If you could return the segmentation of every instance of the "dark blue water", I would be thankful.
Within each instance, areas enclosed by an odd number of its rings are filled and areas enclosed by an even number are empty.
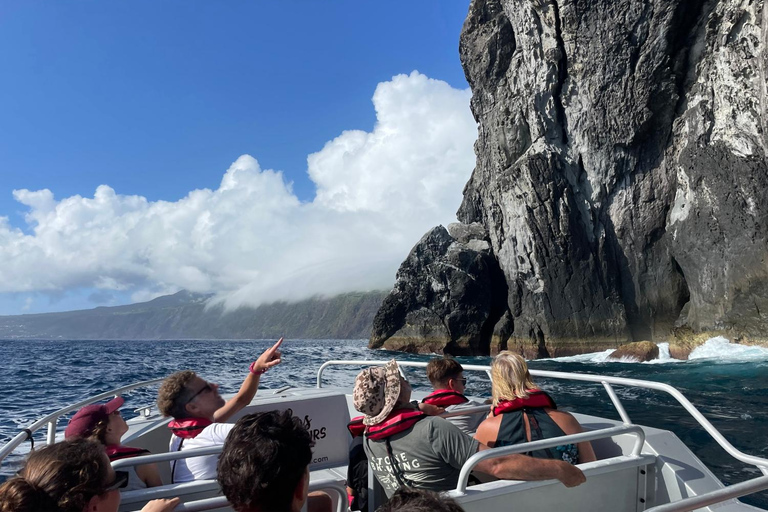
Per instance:
[[[189,368],[222,385],[222,392],[236,392],[251,361],[274,341],[13,341],[0,341],[4,354],[0,362],[0,445],[38,418],[89,396],[138,381],[163,377],[177,370]],[[559,371],[589,373],[651,380],[670,384],[681,390],[736,448],[748,454],[768,458],[768,349],[741,350],[721,344],[712,344],[702,358],[685,362],[654,364],[605,362],[602,355],[556,360],[531,361],[531,368]],[[674,431],[727,485],[758,476],[756,468],[740,463],[725,453],[671,397],[657,392],[619,387],[617,392],[633,422]],[[394,357],[425,361],[429,356],[415,356],[368,350],[363,340],[288,340],[282,345],[283,363],[262,378],[262,387],[275,388],[286,385],[314,387],[317,369],[324,361],[332,359],[383,359]],[[601,385],[539,379],[539,383],[554,395],[560,408],[619,419]],[[126,396],[125,415],[130,418],[132,409],[155,402],[155,389],[135,392]],[[326,371],[326,384],[351,386],[356,370],[351,368]],[[487,395],[491,387],[484,375],[472,373],[468,385],[468,394]],[[21,450],[4,461],[0,473],[0,481],[15,471],[28,448],[28,443]],[[747,503],[768,509],[768,492],[742,498]],[[416,388],[429,388],[425,377],[412,372],[409,377]],[[490,358],[459,358],[462,363],[489,364]],[[38,442],[44,440],[44,431],[39,431]]]

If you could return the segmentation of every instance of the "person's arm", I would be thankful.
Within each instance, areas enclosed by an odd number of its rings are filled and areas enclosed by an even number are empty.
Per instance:
[[[513,454],[484,460],[474,466],[477,471],[490,474],[501,479],[507,479],[533,481],[538,480],[556,479],[560,481],[567,487],[575,487],[586,481],[584,474],[579,468],[567,462],[561,460],[539,459],[520,454]],[[486,445],[480,444],[479,451],[490,449]]]
[[[141,509],[141,512],[169,512],[175,509],[180,503],[180,498],[176,497],[171,499],[158,499],[150,501]]]
[[[420,402],[416,404],[416,405],[419,410],[424,413],[431,416],[436,416],[441,414],[445,412],[445,408],[430,404]]]
[[[259,356],[259,357],[252,365],[248,375],[243,382],[237,394],[214,413],[214,422],[224,422],[241,410],[251,402],[257,391],[261,375],[267,370],[275,366],[281,362],[281,354],[279,348],[284,338],[280,338],[274,345]]]
[[[145,483],[147,487],[154,487],[164,485],[158,471],[156,465],[152,463],[153,464],[146,464],[140,465],[135,467],[135,470],[140,479]]]
[[[563,431],[567,435],[569,435],[583,432],[583,429],[576,419],[569,412],[554,410],[547,411],[551,418]],[[582,442],[577,444],[579,455],[579,463],[591,462],[596,460],[596,456],[592,447],[591,442]]]

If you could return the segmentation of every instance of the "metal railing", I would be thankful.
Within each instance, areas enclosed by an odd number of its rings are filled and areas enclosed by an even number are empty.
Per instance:
[[[111,398],[140,387],[144,387],[162,382],[163,378],[159,378],[140,382],[118,388],[108,391],[58,410],[38,420],[23,430],[4,445],[0,450],[0,462],[20,445],[31,438],[33,434],[47,424],[48,428],[47,432],[46,441],[49,444],[54,443],[58,421],[60,417],[71,412],[78,410],[82,407],[107,398]]]
[[[336,512],[346,512],[349,507],[346,488],[335,480],[329,479],[322,479],[309,483],[309,492],[322,491],[330,491],[337,495],[337,501]],[[229,503],[224,495],[216,497],[182,503],[175,508],[173,512],[201,512],[220,508],[229,507]],[[306,511],[306,502],[304,509]]]
[[[608,428],[523,443],[479,451],[468,459],[464,464],[461,469],[456,489],[458,493],[465,494],[470,473],[476,465],[485,460],[515,454],[543,449],[566,444],[573,444],[607,438],[624,434],[632,434],[636,436],[632,451],[631,456],[638,457],[645,441],[645,434],[641,426],[633,425],[623,425]]]

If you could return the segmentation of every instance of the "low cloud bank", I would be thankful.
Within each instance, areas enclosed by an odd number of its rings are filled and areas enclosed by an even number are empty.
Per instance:
[[[379,84],[372,99],[378,120],[372,132],[346,131],[308,158],[308,174],[318,190],[313,202],[301,203],[280,171],[262,169],[254,156],[241,155],[224,174],[218,190],[196,189],[177,202],[149,201],[143,197],[121,195],[105,184],[97,188],[92,198],[76,196],[56,200],[51,190],[16,190],[13,197],[27,208],[28,234],[11,227],[6,217],[0,217],[0,292],[53,292],[87,288],[131,293],[134,300],[144,300],[180,289],[215,294],[231,307],[337,293],[391,288],[397,267],[421,235],[433,225],[454,222],[462,191],[474,166],[473,144],[477,128],[469,109],[470,90],[455,90],[445,83],[414,72]]]

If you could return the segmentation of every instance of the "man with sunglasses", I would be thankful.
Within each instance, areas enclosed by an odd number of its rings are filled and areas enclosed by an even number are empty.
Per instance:
[[[426,370],[427,376],[433,387],[434,391],[425,397],[422,402],[432,405],[445,408],[445,412],[454,412],[490,404],[490,399],[484,402],[477,401],[468,399],[464,394],[467,380],[463,373],[463,368],[459,362],[449,357],[431,359],[427,365]],[[488,410],[483,412],[445,418],[455,425],[466,434],[473,435],[482,421],[487,416]]]
[[[161,413],[174,419],[168,424],[172,432],[169,451],[180,451],[219,445],[223,445],[229,432],[234,425],[225,422],[250,403],[257,391],[261,375],[281,362],[281,354],[279,348],[283,340],[281,337],[275,344],[264,352],[250,365],[248,374],[234,397],[226,401],[219,395],[218,385],[204,380],[191,370],[177,372],[166,378],[158,391],[158,407]],[[203,479],[215,479],[218,455],[212,455],[178,460],[172,463],[171,479],[173,484]]]

